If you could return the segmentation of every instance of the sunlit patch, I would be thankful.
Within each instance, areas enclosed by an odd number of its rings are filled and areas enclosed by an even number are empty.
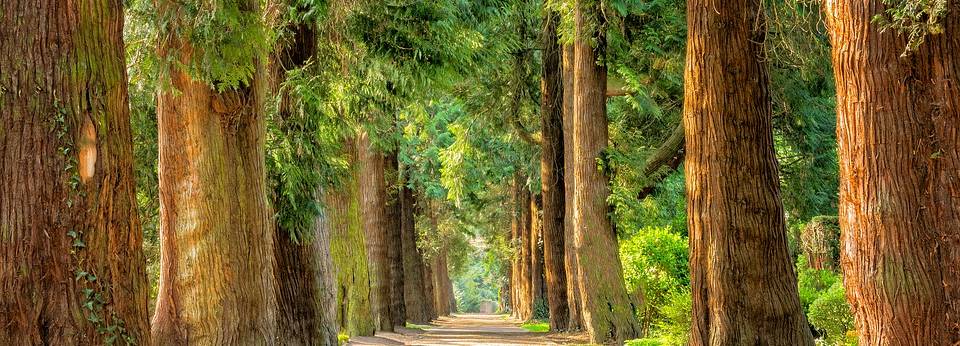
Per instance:
[[[96,130],[92,120],[87,118],[84,122],[79,142],[79,174],[82,181],[85,183],[94,176],[97,159],[97,143]]]

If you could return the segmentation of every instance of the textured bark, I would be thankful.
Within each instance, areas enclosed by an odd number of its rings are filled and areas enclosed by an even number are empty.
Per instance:
[[[400,215],[403,271],[404,269],[403,292],[404,304],[408,320],[415,323],[427,323],[434,317],[429,306],[427,292],[424,280],[424,266],[422,254],[417,246],[417,232],[415,228],[415,198],[412,189],[402,183],[400,190]]]
[[[152,330],[155,344],[256,344],[273,342],[276,337],[277,306],[273,262],[274,238],[271,213],[266,198],[264,159],[265,122],[263,109],[264,71],[260,66],[247,86],[218,92],[208,83],[195,80],[174,64],[169,64],[171,88],[160,93],[158,106],[159,148],[159,190],[161,202],[161,265],[160,284]],[[161,49],[161,55],[185,64],[191,60],[192,48],[185,37],[171,37]],[[243,5],[243,11],[258,11],[254,2]],[[175,20],[169,24],[173,29],[186,24]],[[160,8],[175,5],[164,0]]]
[[[132,144],[123,41],[123,9],[120,0],[72,2],[50,0],[0,1],[0,293],[0,345],[54,345],[101,344],[111,337],[145,344],[149,342],[146,277],[140,224],[137,217],[132,164]],[[100,333],[97,328],[123,327],[124,332]]]
[[[455,311],[455,303],[452,290],[452,283],[449,277],[448,271],[447,252],[446,246],[443,246],[432,259],[432,264],[433,282],[435,295],[436,311],[439,316],[448,316]]]
[[[686,145],[685,175],[688,204],[691,279],[693,306],[690,345],[813,345],[812,338],[799,303],[796,275],[788,252],[783,209],[780,198],[777,162],[773,145],[771,107],[764,51],[765,26],[760,0],[689,0],[684,122]]]
[[[278,230],[275,249],[277,282],[277,298],[279,307],[277,340],[285,345],[337,345],[338,326],[336,322],[336,296],[334,267],[329,254],[330,244],[330,224],[325,215],[321,214],[315,221],[312,238],[303,243],[293,242],[287,230]]]
[[[346,139],[344,148],[351,167],[351,174],[347,176],[338,188],[325,192],[324,201],[331,228],[331,253],[337,273],[337,321],[342,331],[351,336],[373,335],[375,329],[370,302],[370,285],[364,233],[361,219],[359,185],[359,148],[355,139]]]
[[[385,222],[388,239],[388,248],[389,268],[391,280],[391,302],[391,319],[394,326],[405,326],[407,318],[404,297],[404,289],[405,275],[402,254],[400,188],[399,179],[399,163],[396,152],[384,156],[385,165],[386,193],[386,200],[387,216]]]
[[[531,245],[532,241],[530,206],[530,193],[525,184],[525,179],[519,174],[515,176],[513,197],[515,209],[511,226],[514,235],[513,242],[516,247],[513,269],[513,285],[513,317],[522,320],[529,320],[533,315],[533,258]]]
[[[880,0],[860,1],[838,0],[828,2],[825,10],[832,41],[837,91],[840,192],[839,220],[842,231],[840,251],[847,297],[854,312],[860,343],[864,345],[947,345],[960,343],[960,172],[960,92],[957,83],[960,76],[960,3],[948,1],[948,14],[942,19],[944,33],[925,37],[927,41],[905,57],[900,56],[908,40],[890,31],[883,33],[870,21],[884,10]]]
[[[839,260],[839,240],[840,236],[839,221],[838,217],[834,216],[819,216],[813,218],[803,229],[799,237],[801,250],[807,261],[807,266],[814,269],[837,271]]]
[[[605,99],[606,68],[597,64],[598,57],[604,56],[605,40],[600,29],[602,19],[599,2],[578,0],[575,7],[576,27],[574,77],[574,106],[573,133],[574,153],[573,166],[576,183],[574,191],[575,207],[575,235],[574,239],[580,276],[578,282],[582,295],[581,308],[585,327],[594,343],[620,342],[637,337],[639,330],[635,313],[637,308],[628,296],[624,284],[622,266],[618,253],[617,239],[608,215],[609,178],[606,173],[598,168],[598,160],[607,146],[608,134]]]
[[[564,45],[562,54],[563,114],[562,128],[563,134],[563,148],[564,220],[564,264],[566,273],[567,299],[567,306],[569,310],[569,323],[567,329],[571,331],[581,330],[583,325],[581,309],[581,295],[578,282],[579,273],[574,244],[575,216],[575,175],[573,169],[574,148],[573,144],[574,86],[574,50],[572,45]]]
[[[436,299],[436,290],[434,286],[433,272],[432,267],[433,267],[432,258],[426,258],[423,272],[424,276],[423,280],[425,289],[425,295],[427,298],[427,306],[431,319],[439,317],[440,315],[437,308]]]
[[[529,248],[530,246],[531,266],[530,278],[531,286],[531,318],[549,318],[548,314],[543,316],[537,313],[538,306],[544,307],[548,304],[546,294],[543,251],[542,244],[542,228],[540,214],[540,196],[531,194],[528,216],[530,220],[527,224],[529,228],[530,239]]]
[[[321,213],[315,218],[313,228],[309,231],[284,229],[278,222],[275,226],[275,241],[274,246],[278,316],[277,342],[286,345],[336,345],[338,330],[336,319],[336,289],[334,268],[330,254],[330,225],[327,216]],[[279,84],[283,82],[287,71],[302,67],[316,54],[317,29],[314,23],[304,22],[289,25],[288,29],[291,34],[288,40],[281,41],[271,60],[272,92],[280,91]],[[277,110],[277,116],[282,120],[292,116],[290,100],[284,96]],[[323,192],[318,190],[315,198],[322,198]],[[299,233],[295,241],[292,233]],[[274,193],[274,200],[281,197]]]
[[[542,137],[541,165],[542,221],[543,254],[549,314],[550,330],[555,331],[566,330],[569,324],[570,313],[567,306],[567,286],[565,262],[564,223],[564,207],[565,203],[564,186],[563,96],[561,50],[558,40],[557,29],[559,18],[555,12],[548,11],[544,20],[544,27],[542,43],[543,68],[541,90],[541,129]]]
[[[372,144],[367,134],[362,132],[359,136],[361,177],[360,189],[362,204],[363,225],[366,243],[368,263],[370,267],[371,308],[378,331],[393,331],[391,304],[391,276],[389,258],[389,227],[386,198],[387,194],[384,176],[384,161],[383,157]]]

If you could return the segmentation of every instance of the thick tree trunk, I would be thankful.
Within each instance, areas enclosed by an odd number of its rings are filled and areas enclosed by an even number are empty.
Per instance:
[[[581,330],[583,325],[581,309],[581,295],[578,282],[579,274],[574,241],[575,227],[576,222],[574,193],[575,189],[575,176],[573,168],[574,148],[573,134],[574,98],[574,50],[572,45],[564,45],[562,56],[562,86],[563,97],[562,101],[563,111],[562,115],[563,157],[564,211],[564,265],[566,273],[567,301],[567,306],[569,310],[569,323],[566,330],[574,331]]]
[[[49,0],[7,1],[0,3],[0,193],[0,293],[0,345],[49,345],[101,344],[110,339],[148,344],[147,280],[134,189],[132,162],[132,144],[123,41],[123,9],[120,0],[73,2]]]
[[[402,258],[404,274],[403,287],[405,310],[408,318],[411,322],[423,324],[428,322],[434,317],[428,304],[426,284],[423,279],[424,275],[424,266],[422,254],[417,246],[417,232],[415,226],[415,198],[412,189],[402,183],[400,190],[400,218],[401,228]]]
[[[344,148],[351,166],[351,174],[346,177],[339,188],[325,192],[324,203],[331,228],[331,252],[337,275],[337,320],[341,330],[352,336],[372,335],[375,329],[370,302],[370,285],[365,242],[361,216],[359,186],[359,148],[355,139],[346,139]]]
[[[384,157],[385,167],[387,216],[385,222],[388,239],[388,248],[389,268],[391,280],[391,319],[394,326],[405,326],[407,318],[404,297],[404,286],[405,278],[401,232],[401,212],[399,174],[399,163],[396,151]]]
[[[286,345],[337,345],[338,326],[336,322],[336,305],[335,272],[330,255],[330,223],[325,214],[320,214],[315,221],[313,233],[306,242],[294,242],[290,237],[288,231],[278,230],[275,249],[277,281],[277,297],[279,308],[277,340]]]
[[[277,302],[275,293],[274,256],[274,238],[271,213],[266,198],[264,151],[265,122],[263,108],[264,72],[261,66],[246,86],[219,92],[207,82],[195,80],[174,64],[170,64],[168,73],[173,87],[160,93],[158,107],[159,147],[159,188],[161,203],[161,265],[160,284],[152,330],[155,344],[248,344],[271,343],[276,339]],[[185,37],[172,37],[161,50],[161,57],[170,52],[177,55],[166,57],[188,64],[193,50]],[[247,4],[243,11],[257,12],[256,4]],[[175,27],[182,24],[175,21],[170,24]],[[174,5],[165,2],[162,7]]]
[[[530,220],[528,224],[530,237],[530,242],[528,246],[530,247],[531,265],[530,279],[531,283],[531,318],[538,318],[549,317],[549,315],[543,316],[537,314],[538,305],[540,308],[547,307],[544,266],[544,261],[542,243],[542,227],[540,217],[540,196],[531,194],[528,216]]]
[[[693,309],[690,345],[812,345],[812,338],[799,303],[796,277],[787,246],[784,215],[779,193],[778,169],[773,144],[770,99],[764,52],[765,27],[760,0],[689,0],[684,123],[686,142],[686,173],[690,242],[690,260]]]
[[[275,244],[274,248],[278,311],[278,321],[277,342],[287,345],[337,345],[337,338],[335,273],[330,255],[330,225],[326,215],[320,214],[315,218],[312,230],[297,230],[285,229],[279,222],[275,224]],[[287,71],[302,67],[316,54],[317,29],[313,23],[305,22],[290,25],[291,38],[278,46],[271,61],[273,93],[280,92],[280,85],[285,79]],[[286,94],[277,111],[278,119],[290,119],[293,111]],[[318,188],[315,198],[322,199],[323,193]],[[274,201],[280,197],[275,194]],[[293,233],[298,233],[295,239]]]
[[[827,3],[826,10],[832,41],[838,100],[838,134],[840,170],[840,192],[841,260],[847,297],[852,305],[861,345],[947,345],[960,343],[960,172],[960,69],[960,3],[948,1],[948,12],[943,21],[943,33],[929,36],[916,50],[900,57],[908,40],[892,31],[881,33],[871,19],[885,11],[881,0],[860,1],[840,0]]]
[[[576,29],[574,75],[574,114],[573,125],[575,192],[575,244],[580,277],[578,283],[582,297],[581,303],[584,325],[594,343],[619,342],[637,337],[639,331],[635,313],[637,308],[628,296],[624,284],[617,239],[608,215],[609,178],[606,173],[598,168],[598,160],[607,146],[608,136],[605,101],[606,68],[597,64],[598,57],[604,56],[605,40],[602,33],[599,3],[591,1],[577,0],[576,5]]]
[[[531,198],[530,193],[524,184],[525,179],[518,174],[515,178],[514,187],[514,206],[515,210],[512,225],[516,250],[513,273],[514,277],[513,290],[514,311],[513,316],[521,320],[529,320],[533,314],[533,267],[531,215],[530,210]]]
[[[541,161],[541,187],[543,203],[542,232],[544,248],[543,256],[544,260],[550,327],[552,331],[566,330],[569,325],[570,312],[567,306],[567,274],[565,266],[564,211],[565,202],[564,187],[563,89],[562,78],[561,48],[558,42],[557,29],[559,18],[555,12],[549,10],[544,21],[544,29],[542,42],[543,50],[543,67],[541,109],[542,146]]]
[[[445,244],[432,259],[432,266],[433,282],[435,297],[436,311],[439,316],[448,316],[455,311],[455,303],[452,290],[452,283],[449,277],[448,271],[447,252]]]
[[[361,132],[359,136],[361,171],[361,181],[360,188],[363,207],[362,211],[368,261],[370,267],[371,305],[377,327],[381,331],[393,331],[393,325],[391,307],[391,281],[389,257],[390,238],[388,229],[389,225],[387,218],[387,199],[386,183],[384,177],[384,161],[383,157],[372,144],[367,133]]]
[[[434,286],[433,261],[432,256],[425,259],[424,272],[423,270],[424,276],[423,280],[425,289],[425,295],[427,299],[427,306],[431,320],[440,316],[440,314],[436,302],[436,290]]]

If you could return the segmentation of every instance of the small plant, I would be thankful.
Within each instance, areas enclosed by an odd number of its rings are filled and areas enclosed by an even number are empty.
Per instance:
[[[848,304],[845,298],[845,292],[841,281],[838,280],[826,291],[810,305],[809,309],[808,318],[811,324],[824,334],[824,343],[827,345],[857,345],[857,339],[854,329],[854,320]]]

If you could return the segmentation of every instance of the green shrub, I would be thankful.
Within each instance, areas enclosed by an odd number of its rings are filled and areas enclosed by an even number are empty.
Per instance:
[[[857,345],[857,340],[854,330],[854,320],[849,306],[845,297],[845,292],[841,281],[837,280],[832,286],[816,299],[809,307],[808,319],[811,324],[824,334],[824,343],[828,345]]]
[[[805,313],[809,311],[810,305],[815,301],[829,288],[836,283],[840,281],[840,276],[828,270],[818,270],[810,268],[806,266],[806,260],[804,256],[800,256],[797,261],[798,275],[798,291],[802,307]]]
[[[537,320],[545,320],[549,319],[549,307],[546,298],[539,298],[534,301],[533,308],[533,318]]]
[[[686,345],[689,338],[691,320],[692,304],[692,297],[688,287],[684,289],[673,293],[668,296],[665,304],[658,308],[661,318],[654,324],[655,328],[655,334],[659,336],[659,340],[665,345]]]

